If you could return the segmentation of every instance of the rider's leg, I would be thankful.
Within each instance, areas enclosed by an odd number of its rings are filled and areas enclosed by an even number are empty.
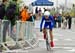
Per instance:
[[[46,23],[45,22],[43,31],[44,37],[45,40],[46,38],[46,32],[47,34],[46,29],[48,25],[48,23]]]
[[[51,42],[50,43],[51,47],[54,47],[53,39],[53,35],[52,28],[50,31],[49,29],[50,37]]]
[[[46,33],[47,33],[45,28],[43,29],[44,39],[46,39]]]
[[[49,30],[50,37],[51,43],[53,41],[53,37],[52,30]]]

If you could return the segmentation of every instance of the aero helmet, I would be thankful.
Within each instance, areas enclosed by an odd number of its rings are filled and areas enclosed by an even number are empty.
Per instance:
[[[45,11],[44,14],[44,16],[49,16],[50,14],[50,12],[49,11]]]

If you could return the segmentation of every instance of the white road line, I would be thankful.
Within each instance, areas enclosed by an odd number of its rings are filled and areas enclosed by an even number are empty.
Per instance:
[[[62,48],[64,47],[53,47],[53,49]]]
[[[28,50],[24,50],[24,51],[20,49],[18,50],[13,50],[3,52],[5,53],[9,53],[7,52],[12,53],[28,53]]]
[[[73,41],[73,40],[68,38],[66,39],[60,39],[54,38],[54,41]],[[43,39],[39,39],[39,41],[46,41]]]
[[[72,41],[72,39],[68,38],[63,40],[67,41]]]
[[[58,39],[54,39],[54,41],[58,41]]]
[[[53,35],[60,36],[62,37],[64,35],[57,33],[53,33]]]
[[[66,32],[75,34],[75,31],[67,29]]]
[[[46,41],[43,39],[39,39],[39,41]],[[58,41],[60,39],[54,39],[54,41]]]
[[[74,48],[70,47],[53,47],[54,49],[61,48],[67,50],[72,50]]]
[[[66,50],[70,52],[75,52],[75,49],[70,49],[72,50]]]
[[[74,49],[71,47],[63,47],[63,49]]]

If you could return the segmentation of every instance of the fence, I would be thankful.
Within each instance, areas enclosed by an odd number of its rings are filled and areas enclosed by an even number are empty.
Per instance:
[[[2,46],[7,50],[11,50],[11,47],[13,49],[22,49],[35,48],[33,47],[37,46],[38,42],[38,40],[36,40],[36,36],[34,32],[34,23],[32,22],[28,22],[16,21],[16,23],[14,27],[12,27],[10,21],[6,20],[2,20],[2,22],[0,22],[0,45]],[[6,37],[8,38],[5,40],[5,41],[4,43],[4,38]],[[7,32],[8,30],[8,33],[5,33]],[[7,45],[8,46],[5,45],[6,43]],[[7,23],[8,23],[8,24],[7,25]],[[4,29],[4,27],[5,27],[5,28]],[[10,46],[9,47],[9,45],[10,45]],[[12,46],[13,45],[15,46]],[[16,48],[14,48],[14,47],[15,47]],[[5,32],[4,32],[4,31],[5,31]],[[5,37],[4,37],[4,36],[5,36]]]

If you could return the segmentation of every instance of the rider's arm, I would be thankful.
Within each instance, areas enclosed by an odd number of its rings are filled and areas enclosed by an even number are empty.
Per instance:
[[[50,17],[51,21],[51,26],[53,29],[54,25],[54,17],[52,16]]]
[[[54,22],[54,17],[52,15],[51,18],[52,22]]]
[[[44,20],[45,20],[43,16],[42,19],[40,26],[40,30],[42,30],[42,25]]]

